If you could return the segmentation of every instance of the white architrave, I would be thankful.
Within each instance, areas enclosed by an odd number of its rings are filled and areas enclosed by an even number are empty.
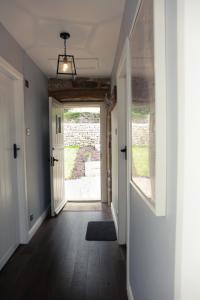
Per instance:
[[[26,163],[25,140],[25,128],[24,105],[24,79],[22,74],[20,73],[5,60],[0,56],[0,66],[1,70],[11,77],[11,78],[15,80],[15,91],[14,93],[15,97],[14,101],[15,105],[14,109],[15,113],[16,137],[17,144],[20,148],[17,161],[17,175],[18,197],[19,219],[19,231],[20,243],[24,244],[28,243],[29,239],[29,235],[28,234],[29,230],[28,221],[28,212],[27,193],[26,170]]]
[[[200,46],[199,31],[200,25],[200,2],[195,0],[178,0],[177,14],[178,20],[178,109],[178,166],[177,189],[177,205],[176,228],[175,288],[175,300],[200,300],[200,286],[199,282],[200,266],[200,200],[199,202],[200,192],[199,168],[200,164],[200,140],[199,136],[200,126],[200,90],[199,86]]]

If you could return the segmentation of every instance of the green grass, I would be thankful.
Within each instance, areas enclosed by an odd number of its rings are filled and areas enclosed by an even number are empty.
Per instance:
[[[146,146],[133,146],[132,149],[132,153],[133,161],[135,168],[136,176],[143,177],[149,177],[149,158],[148,147]]]
[[[79,149],[81,147],[77,145],[72,145],[74,146],[65,146],[65,149]]]
[[[135,118],[140,118],[138,119],[145,117],[149,115],[149,106],[145,105],[146,106],[140,105],[133,105],[132,112],[132,117]]]
[[[64,118],[65,122],[69,122],[73,120],[74,122],[78,122],[81,117],[84,118],[84,117],[86,118],[90,118],[88,119],[92,118],[94,121],[96,118],[96,123],[100,122],[99,121],[100,115],[100,113],[88,112],[76,112],[65,110],[64,113]]]
[[[64,154],[65,166],[65,179],[70,179],[70,178],[72,174],[72,170],[73,170],[76,157],[78,151],[80,147],[78,146],[67,146],[66,145]]]
[[[133,146],[132,149],[132,153],[134,165],[135,167],[136,175],[140,177],[149,177],[149,158],[148,147],[146,146]],[[76,146],[66,146],[64,155],[65,161],[65,179],[70,179],[74,166],[74,165],[78,150],[79,150],[80,146],[74,145]]]

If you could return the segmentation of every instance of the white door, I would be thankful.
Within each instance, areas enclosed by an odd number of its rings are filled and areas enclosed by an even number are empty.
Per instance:
[[[58,214],[66,203],[64,195],[64,128],[63,123],[64,111],[62,103],[59,102],[52,98],[49,98],[49,111],[50,133],[50,163],[51,185],[51,212],[52,216]]]
[[[126,103],[126,77],[121,77],[117,79],[118,95],[118,104],[117,102],[118,108],[118,200],[118,240],[119,244],[126,244],[127,234],[127,119],[126,114],[127,116],[126,108],[127,104]]]
[[[0,143],[0,270],[5,263],[16,249],[19,244],[19,222],[18,211],[17,170],[17,161],[14,157],[13,145],[16,144],[14,98],[14,81],[6,75],[0,70]]]
[[[112,140],[111,144],[112,154],[112,204],[113,208],[112,210],[114,215],[114,219],[116,223],[116,224],[118,228],[118,118],[117,103],[111,113],[111,134]]]

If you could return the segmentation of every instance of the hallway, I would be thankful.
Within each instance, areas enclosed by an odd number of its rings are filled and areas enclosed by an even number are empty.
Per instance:
[[[88,221],[112,219],[110,209],[106,208],[99,212],[62,212],[58,217],[46,220],[28,246],[20,246],[0,274],[0,280],[1,300],[27,300],[38,299],[48,300],[52,299],[62,300],[66,299],[73,300],[126,300],[125,263],[125,253],[124,249],[118,246],[117,242],[89,242],[85,240],[85,237]]]
[[[185,300],[200,300],[200,285],[198,280],[200,272],[200,207],[199,194],[200,144],[199,140],[200,120],[200,98],[199,77],[200,55],[200,0],[42,0],[0,0],[0,207],[0,300]],[[87,227],[88,222],[113,219],[114,223],[93,224]],[[90,241],[90,231],[95,232],[95,238],[103,241]],[[105,241],[109,232],[112,241]]]

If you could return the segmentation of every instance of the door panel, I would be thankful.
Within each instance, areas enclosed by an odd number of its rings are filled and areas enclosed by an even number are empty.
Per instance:
[[[18,231],[19,233],[18,212],[17,185],[17,169],[16,160],[13,156],[13,144],[16,143],[15,136],[15,128],[14,105],[14,81],[5,75],[0,71],[0,118],[1,122],[0,131],[0,191],[0,269],[19,244],[19,238]]]
[[[104,103],[100,106],[100,129],[101,138],[100,142],[101,146],[101,200],[104,204],[108,202],[107,191],[107,150],[106,146],[107,148],[106,142],[107,144],[106,129],[106,124],[107,118],[106,120],[107,114],[107,109]]]
[[[118,112],[117,116],[118,124],[118,243],[122,245],[126,244],[127,234],[127,185],[128,187],[127,180],[127,162],[126,158],[127,158],[126,154],[127,146],[127,110],[126,112],[127,103],[126,101],[127,97],[126,93],[127,81],[126,77],[124,75],[124,70],[122,76],[117,78],[117,84],[118,92],[117,96],[118,98],[117,102]],[[127,65],[124,65],[124,69],[125,67]]]
[[[61,103],[52,98],[49,99],[50,127],[50,152],[51,186],[51,210],[52,216],[58,214],[65,204],[64,189],[64,137],[63,114],[63,107]]]

